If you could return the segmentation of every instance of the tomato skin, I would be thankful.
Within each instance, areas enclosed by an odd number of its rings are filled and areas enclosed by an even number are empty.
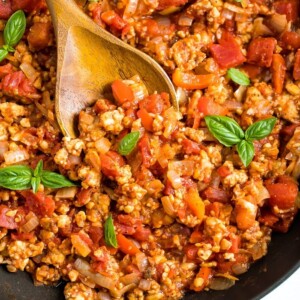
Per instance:
[[[244,55],[243,55],[241,51],[240,46],[235,39],[233,34],[225,30],[224,30],[218,44],[212,44],[210,47],[210,51],[212,56],[218,64],[220,67],[225,69],[234,67],[238,66],[244,62],[246,61],[246,59]]]
[[[140,252],[140,251],[132,241],[124,236],[124,235],[119,233],[118,235],[117,233],[117,240],[119,248],[123,253],[131,255],[134,255]]]
[[[28,208],[39,216],[50,216],[54,213],[55,207],[55,201],[50,197],[41,192],[33,193],[33,192],[29,190],[24,190],[26,191],[21,191],[20,194],[24,197],[26,202],[25,206],[29,207]]]
[[[199,145],[195,142],[188,139],[184,139],[182,142],[183,151],[187,154],[199,154],[201,149]]]
[[[9,229],[16,229],[18,226],[15,221],[13,216],[7,216],[6,213],[10,210],[7,206],[3,205],[0,205],[0,227],[6,228]]]
[[[273,38],[266,37],[268,38],[266,38],[259,37],[252,40],[248,48],[247,62],[251,64],[254,64],[263,67],[270,67],[272,63],[273,53],[275,49],[276,44],[276,40]]]
[[[141,151],[143,164],[145,168],[149,168],[151,164],[151,157],[150,147],[150,143],[148,135],[145,134],[140,140],[138,143],[138,146],[140,153]]]
[[[110,151],[105,154],[100,154],[101,164],[101,170],[104,175],[108,177],[117,177],[119,174],[119,168],[125,165],[125,162],[121,155],[114,151]]]
[[[273,183],[266,182],[266,187],[270,195],[269,203],[271,207],[278,206],[279,209],[290,209],[294,207],[295,206],[295,202],[298,194],[298,187],[294,180],[291,177],[287,176],[280,176],[277,178],[277,182]]]
[[[296,53],[295,58],[293,73],[293,77],[295,80],[299,80],[300,78],[300,49],[298,49]]]
[[[134,100],[134,95],[132,89],[126,84],[123,81],[119,80],[115,80],[112,85],[112,89],[113,95],[118,104],[121,105],[126,102],[128,101],[131,102]]]
[[[204,96],[200,98],[198,102],[198,111],[202,113],[203,113],[204,116],[211,115],[226,115],[227,111],[227,109],[217,103],[216,103],[211,99],[207,97]]]

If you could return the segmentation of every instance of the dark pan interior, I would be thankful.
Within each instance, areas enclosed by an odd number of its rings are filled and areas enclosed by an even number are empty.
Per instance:
[[[293,225],[287,234],[273,234],[273,238],[267,256],[253,265],[248,272],[241,277],[234,287],[225,291],[215,291],[205,292],[200,294],[192,293],[186,295],[184,300],[194,300],[198,299],[205,300],[223,300],[227,299],[244,300],[260,299],[290,276],[300,265],[300,217],[299,214]],[[34,287],[31,279],[29,275],[23,272],[14,273],[10,273],[6,271],[5,267],[0,267],[0,300],[63,300],[63,284],[57,287]]]

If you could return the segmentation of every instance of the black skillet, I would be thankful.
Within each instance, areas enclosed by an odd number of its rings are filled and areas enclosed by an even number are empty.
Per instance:
[[[199,294],[195,293],[190,293],[185,296],[183,300],[255,300],[260,299],[289,277],[300,265],[300,214],[298,216],[287,234],[280,234],[274,233],[272,239],[267,256],[262,259],[253,265],[247,273],[242,275],[236,285],[229,289],[224,291],[217,291],[203,292]],[[57,287],[34,287],[32,280],[29,275],[23,272],[13,273],[7,272],[4,267],[0,267],[0,300],[64,300],[63,289],[64,285],[63,283]]]

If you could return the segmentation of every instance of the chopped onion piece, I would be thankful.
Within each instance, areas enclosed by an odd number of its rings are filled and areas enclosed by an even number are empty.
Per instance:
[[[34,82],[36,78],[37,78],[39,74],[34,68],[32,65],[26,62],[23,62],[20,66],[20,68],[28,79],[32,82]]]
[[[179,17],[178,24],[178,25],[183,26],[191,26],[193,22],[194,18],[191,16],[185,15],[187,14],[183,14]]]
[[[156,18],[156,23],[157,21],[158,26],[165,26],[167,27],[171,25],[171,21],[170,18],[166,17],[158,17],[160,18]]]
[[[169,215],[174,217],[176,216],[176,212],[175,212],[172,202],[171,202],[169,197],[167,196],[165,196],[161,198],[162,204],[165,212]]]
[[[286,30],[288,25],[286,15],[282,14],[275,13],[275,14],[271,16],[265,20],[266,25],[273,31],[279,34]]]
[[[80,258],[77,258],[75,262],[74,261],[74,265],[77,271],[81,274],[85,276],[90,280],[102,287],[110,290],[114,289],[116,284],[116,280],[114,280],[99,273],[96,273],[98,274],[92,272],[90,266],[87,262]]]
[[[73,199],[75,196],[77,192],[77,187],[65,187],[67,188],[63,188],[59,189],[57,193],[56,194],[56,198],[71,199]]]
[[[17,150],[7,151],[7,152],[3,154],[4,158],[6,164],[10,165],[11,164],[15,164],[19,162],[25,161],[25,160],[29,159],[29,153],[24,149],[20,149],[22,150]]]
[[[135,272],[132,273],[128,274],[120,278],[120,280],[124,285],[128,285],[134,283],[134,284],[138,284],[140,280],[141,275]]]
[[[247,263],[237,263],[232,266],[232,270],[235,275],[240,275],[246,272],[249,268],[249,264]]]
[[[175,161],[169,162],[168,167],[169,170],[172,170],[179,174],[181,176],[189,176],[193,175],[194,167],[194,161],[190,160],[183,160],[181,161]]]
[[[263,18],[257,18],[254,20],[253,27],[253,37],[264,36],[268,36],[273,35],[273,32],[264,24],[263,23]]]
[[[240,85],[238,89],[234,92],[234,95],[238,102],[242,102],[244,96],[247,89],[247,86],[241,85]]]
[[[132,283],[133,284],[130,284],[124,287],[120,290],[119,290],[115,288],[114,287],[111,291],[110,289],[110,293],[113,297],[117,298],[120,298],[127,292],[132,289],[136,287],[136,284]]]
[[[30,212],[26,217],[26,218],[28,221],[22,226],[22,230],[26,233],[28,233],[34,230],[39,224],[39,220],[36,215],[32,212]]]
[[[138,288],[144,291],[145,291],[149,290],[151,286],[151,282],[150,281],[145,279],[141,279],[140,283],[139,284]]]
[[[146,256],[143,252],[138,252],[136,255],[136,263],[138,268],[140,272],[145,272],[148,266],[148,260]]]
[[[170,181],[173,187],[174,188],[176,189],[181,187],[182,185],[182,181],[180,176],[177,172],[173,170],[169,170],[167,173],[167,177]]]
[[[111,142],[107,138],[103,137],[101,138],[95,142],[95,147],[100,154],[104,154],[108,152],[111,146]]]
[[[123,19],[126,20],[132,16],[136,11],[137,10],[138,0],[129,0],[127,3],[126,7],[123,14]]]
[[[99,292],[97,295],[97,299],[100,300],[110,300],[112,299],[110,295],[107,293],[103,292]]]

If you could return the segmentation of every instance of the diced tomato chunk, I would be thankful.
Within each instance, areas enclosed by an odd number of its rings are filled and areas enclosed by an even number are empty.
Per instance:
[[[46,4],[45,0],[11,0],[12,4],[12,7],[13,11],[20,10],[24,10],[24,11],[29,13],[35,10],[43,9],[46,8]]]
[[[132,89],[126,84],[121,80],[115,80],[112,85],[112,89],[113,95],[118,104],[121,105],[126,102],[128,101],[131,102],[134,100],[134,95]]]
[[[248,63],[257,65],[263,67],[270,67],[272,62],[272,59],[276,44],[276,40],[273,38],[268,37],[266,38],[259,37],[252,40],[248,48],[248,52],[247,59]]]
[[[220,105],[210,98],[204,96],[199,99],[197,108],[199,112],[203,113],[204,116],[211,115],[226,115],[227,111],[227,109],[223,106]]]
[[[300,34],[296,33],[298,32],[290,31],[286,31],[281,35],[280,40],[280,46],[286,49],[287,48],[292,47],[290,48],[296,49],[300,48]]]
[[[231,173],[228,167],[223,165],[224,166],[219,167],[217,170],[218,174],[222,177],[226,177],[231,174]]]
[[[1,79],[7,75],[13,73],[13,67],[11,63],[8,63],[2,66],[0,66],[0,79]]]
[[[193,262],[197,261],[197,257],[198,257],[197,255],[199,248],[196,246],[192,244],[190,244],[186,246],[185,245],[184,250],[185,254],[188,261],[193,261]]]
[[[2,89],[5,94],[9,96],[19,96],[29,98],[34,94],[36,94],[37,90],[33,87],[31,82],[26,77],[22,71],[16,71],[18,72],[11,73],[5,76],[2,80]]]
[[[277,13],[286,15],[288,21],[295,21],[299,16],[299,1],[297,0],[284,0],[282,1],[278,1],[274,2],[274,8]]]
[[[122,30],[126,25],[127,23],[113,10],[108,10],[110,11],[106,11],[101,14],[101,19],[108,25],[109,25],[118,30]]]
[[[55,207],[55,202],[52,197],[48,196],[41,192],[33,193],[33,192],[29,190],[24,190],[26,191],[21,191],[20,194],[24,197],[26,202],[25,206],[27,207],[36,214],[43,217],[46,216],[50,216],[54,213]]]
[[[29,233],[24,233],[24,232],[22,233],[13,233],[11,234],[11,238],[14,240],[19,240],[23,241],[32,239],[34,237],[34,233],[33,232]]]
[[[91,239],[93,243],[93,244],[98,246],[101,239],[102,239],[103,235],[103,228],[98,227],[94,226],[92,226],[90,227],[88,232]]]
[[[199,154],[201,149],[198,143],[195,142],[188,139],[184,139],[182,142],[183,151],[187,154]]]
[[[293,77],[295,80],[299,80],[300,78],[300,49],[296,52],[294,65],[293,72]]]
[[[244,62],[246,61],[246,59],[243,54],[240,46],[237,42],[234,37],[231,33],[227,31],[223,31],[221,39],[219,40],[219,44],[214,44],[210,46],[210,49],[212,56],[221,68],[229,68],[238,66]]]
[[[157,8],[155,9],[160,10],[161,10],[165,9],[169,7],[175,7],[183,5],[187,3],[189,1],[187,0],[159,0],[158,2],[159,4]]]
[[[0,227],[6,228],[9,229],[15,229],[18,227],[15,221],[13,216],[10,216],[6,214],[10,211],[11,211],[8,207],[4,205],[0,205]]]
[[[161,95],[159,94],[153,94],[151,95],[146,97],[141,101],[139,103],[139,108],[141,109],[145,109],[148,113],[161,114],[165,108],[165,106],[169,106],[169,103],[166,105],[165,101]]]
[[[215,187],[207,187],[202,193],[203,197],[211,201],[223,202],[227,202],[229,200],[229,196],[228,196],[227,192],[219,188]]]
[[[101,168],[102,172],[105,176],[112,177],[117,177],[119,174],[119,168],[125,165],[125,162],[121,155],[120,156],[117,152],[111,151],[110,151],[105,154],[101,154],[100,156],[101,160]]]
[[[138,148],[142,155],[142,159],[144,167],[149,168],[151,164],[151,157],[150,147],[150,143],[148,135],[145,134],[140,140],[138,143]]]
[[[0,1],[0,19],[8,19],[13,12],[11,5],[11,1]]]
[[[260,74],[262,70],[263,69],[259,66],[248,64],[244,64],[242,68],[247,74],[248,75],[250,79],[256,79],[259,74]]]
[[[149,236],[151,235],[151,230],[148,228],[140,225],[140,226],[137,227],[134,234],[133,235],[134,239],[136,239],[138,241],[145,241],[149,240]]]
[[[271,207],[278,206],[279,209],[289,209],[294,207],[295,206],[295,202],[298,194],[298,187],[296,183],[291,177],[287,176],[281,176],[277,178],[277,182],[273,183],[266,182],[266,188],[267,188],[270,195],[269,203]]]
[[[101,18],[102,10],[102,3],[96,3],[93,7],[92,12],[91,10],[92,18],[96,24],[97,24],[102,27],[104,27],[105,26]]]
[[[262,213],[258,220],[259,220],[260,223],[262,223],[267,226],[271,227],[280,220],[279,219],[277,216],[276,216],[271,212],[262,212]]]

